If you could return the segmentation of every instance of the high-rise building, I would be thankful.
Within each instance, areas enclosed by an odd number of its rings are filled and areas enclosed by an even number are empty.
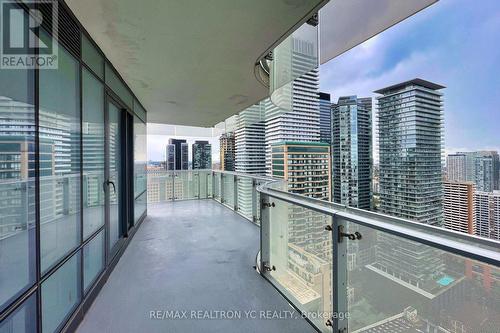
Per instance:
[[[165,166],[166,170],[175,170],[175,156],[176,148],[174,144],[168,144],[166,147],[166,159]]]
[[[236,126],[235,135],[235,171],[257,175],[263,175],[266,173],[265,148],[265,118],[266,104],[270,102],[267,100],[254,105],[239,113]]]
[[[322,142],[331,144],[332,134],[332,107],[330,94],[319,92],[319,101],[320,123],[320,141]]]
[[[382,212],[428,224],[441,225],[443,216],[442,209],[442,170],[441,159],[443,147],[443,106],[441,90],[443,86],[420,79],[415,79],[375,91],[383,96],[377,97],[378,103],[380,183],[380,208]]]
[[[212,169],[212,153],[211,144],[207,141],[195,141],[192,145],[192,169]]]
[[[443,201],[444,223],[444,227],[448,229],[470,234],[475,234],[476,229],[475,208],[475,201],[474,197],[475,187],[474,183],[470,182],[462,182],[446,181],[443,183],[444,193]]]
[[[465,165],[466,181],[470,181],[475,182],[476,180],[476,175],[475,168],[476,164],[475,160],[479,153],[480,152],[457,152],[457,155],[464,155],[465,157]]]
[[[447,155],[446,160],[446,168],[447,180],[450,181],[462,182],[467,180],[467,156],[464,154],[458,153],[460,154],[451,154]]]
[[[475,181],[478,191],[491,192],[499,189],[499,165],[500,165],[498,152],[494,151],[485,151],[479,152],[475,159]]]
[[[332,169],[333,185],[332,189],[334,202],[364,209],[370,209],[372,194],[371,190],[372,162],[372,119],[371,98],[363,99],[362,104],[356,96],[339,97],[338,103],[333,106],[332,111]]]
[[[476,234],[480,236],[497,240],[500,240],[500,191],[486,192],[478,191],[475,195],[476,223]]]
[[[221,170],[228,171],[235,171],[235,136],[234,132],[228,132],[221,135],[220,140],[220,156]]]
[[[331,176],[330,173],[330,145],[325,143],[313,142],[300,142],[284,141],[272,144],[272,173],[273,177],[282,178],[287,182],[289,191],[295,193],[323,200],[330,201]]]
[[[266,175],[265,126],[265,119],[266,101],[262,101],[239,113],[236,126],[235,135],[235,147],[236,151],[235,156],[236,160],[234,169],[238,172],[256,175]],[[255,223],[260,223],[257,214],[254,210],[254,201],[259,199],[253,195],[254,191],[254,185],[252,179],[243,177],[238,180],[237,186],[238,202],[238,208],[241,214],[252,217]]]
[[[484,191],[489,192],[495,190],[500,189],[499,174],[500,165],[498,152],[494,151],[474,151],[470,152],[459,152],[455,155],[465,155],[465,166],[466,180],[476,183],[477,189],[479,191]]]
[[[284,103],[275,106],[270,99],[266,100],[266,168],[270,174],[271,168],[271,145],[278,142],[285,141],[294,141],[315,142],[320,141],[320,113],[319,84],[319,72],[317,68],[313,68],[317,61],[317,54],[311,51],[315,48],[310,41],[302,40],[295,38],[291,38],[289,42],[291,43],[288,48],[290,62],[287,66],[292,75],[297,74],[297,77],[288,87],[280,89],[285,91],[276,99]],[[304,68],[312,68],[310,71],[299,76],[298,73],[304,73]],[[285,109],[281,108],[285,105]]]
[[[378,102],[380,195],[380,212],[432,225],[442,225],[443,219],[442,199],[443,195],[441,156],[442,156],[442,139],[443,113],[441,85],[419,79],[415,79],[375,91],[383,96],[377,97]],[[404,286],[410,285],[421,292],[429,292],[429,287],[436,284],[435,278],[444,270],[444,263],[434,248],[383,233],[377,233],[377,242],[376,261],[370,266],[373,270]]]
[[[166,152],[167,162],[166,160],[167,170],[187,170],[189,163],[188,145],[186,140],[176,139],[169,139],[169,144],[167,145]],[[175,167],[173,169],[169,168],[173,166]]]

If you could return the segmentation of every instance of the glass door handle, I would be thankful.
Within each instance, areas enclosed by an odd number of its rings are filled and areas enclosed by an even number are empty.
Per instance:
[[[115,194],[116,192],[116,188],[114,182],[108,180],[104,182],[103,185],[103,189],[105,192],[105,185],[108,185],[109,187],[110,183],[113,187],[113,190]]]

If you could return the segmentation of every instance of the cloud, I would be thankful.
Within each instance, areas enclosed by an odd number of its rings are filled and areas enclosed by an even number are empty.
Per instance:
[[[492,41],[497,39],[500,26],[500,3],[496,1],[486,1],[480,6],[465,0],[442,0],[429,8],[380,34],[337,58],[320,67],[320,90],[332,94],[332,100],[345,95],[374,96],[373,91],[390,85],[417,77],[445,85],[444,93],[445,139],[445,147],[469,147],[473,149],[483,149],[500,146],[500,137],[498,133],[500,96],[500,75],[498,63],[500,56],[500,47]]]

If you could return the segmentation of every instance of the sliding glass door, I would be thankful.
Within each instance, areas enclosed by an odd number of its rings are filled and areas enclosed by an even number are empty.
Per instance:
[[[104,185],[107,190],[107,197],[106,204],[108,212],[109,247],[110,259],[114,256],[119,248],[120,242],[124,237],[126,230],[124,205],[127,196],[126,189],[124,185],[124,179],[126,167],[126,149],[124,140],[125,120],[125,110],[121,109],[111,98],[108,98],[107,117],[107,134],[106,138],[107,144],[107,179]]]

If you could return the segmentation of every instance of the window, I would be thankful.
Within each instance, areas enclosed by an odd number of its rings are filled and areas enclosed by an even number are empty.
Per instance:
[[[80,241],[80,124],[79,97],[79,66],[76,60],[60,46],[59,51],[59,66],[57,70],[40,70],[40,86],[39,90],[40,108],[39,114],[40,130],[40,144],[45,146],[46,152],[40,159],[51,165],[40,178],[40,224],[41,268],[44,273],[78,245]]]
[[[35,189],[35,170],[34,166],[35,150],[35,113],[33,97],[34,93],[34,74],[32,70],[11,69],[1,70],[0,81],[0,155],[2,159],[0,166],[0,310],[4,309],[8,303],[18,296],[35,282],[36,258],[35,236],[36,232],[35,220],[36,214]]]
[[[46,333],[58,331],[63,324],[68,316],[78,304],[80,300],[80,254],[78,252],[66,262],[42,284],[41,290],[42,300],[42,331]]]
[[[87,291],[88,289],[95,280],[104,267],[104,231],[102,231],[94,237],[83,249],[84,285],[84,290]]]
[[[83,234],[85,239],[104,225],[105,213],[104,205],[105,203],[105,193],[103,189],[103,184],[105,179],[104,158],[104,149],[105,145],[104,132],[104,89],[102,84],[88,70],[83,70],[82,86],[83,102],[83,114],[82,135],[83,157]]]

